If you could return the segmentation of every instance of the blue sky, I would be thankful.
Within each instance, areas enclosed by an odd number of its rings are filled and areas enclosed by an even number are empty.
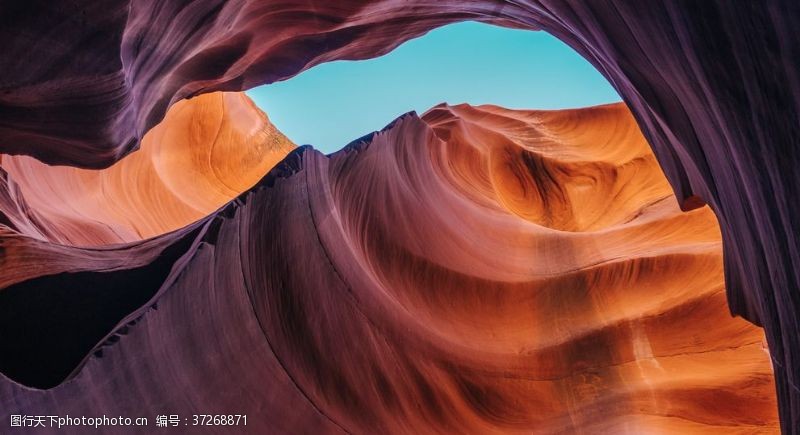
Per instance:
[[[286,81],[251,89],[246,93],[264,110],[279,129],[298,145],[309,144],[326,153],[336,151],[351,141],[384,126],[403,113],[414,110],[420,114],[439,103],[495,104],[509,108],[532,109],[547,109],[580,107],[620,101],[620,97],[605,79],[586,61],[566,45],[547,33],[508,29],[472,22],[444,26],[408,42],[383,57],[362,61],[338,61],[319,65]]]

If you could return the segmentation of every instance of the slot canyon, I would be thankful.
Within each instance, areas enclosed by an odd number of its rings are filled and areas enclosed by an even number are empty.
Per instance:
[[[787,1],[478,0],[429,2],[418,0],[309,1],[239,0],[94,2],[0,2],[0,279],[0,433],[27,433],[12,424],[14,416],[49,415],[147,417],[196,414],[247,415],[246,426],[213,426],[208,433],[741,433],[800,433],[798,309],[800,305],[799,181],[800,169],[800,4]],[[510,109],[490,104],[439,104],[421,113],[411,112],[329,154],[290,140],[243,91],[284,80],[325,62],[375,58],[440,26],[463,21],[551,33],[589,61],[621,96],[624,102],[561,110]],[[105,426],[99,433],[153,433],[136,427]],[[180,433],[206,433],[181,421]],[[57,433],[86,433],[86,428],[70,427]]]

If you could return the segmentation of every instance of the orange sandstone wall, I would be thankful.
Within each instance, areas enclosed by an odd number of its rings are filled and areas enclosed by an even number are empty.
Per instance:
[[[24,232],[58,243],[87,246],[134,241],[151,237],[181,228],[209,214],[254,184],[295,146],[270,123],[266,115],[243,93],[213,93],[178,102],[162,122],[156,126],[145,136],[140,149],[107,169],[88,170],[64,166],[49,166],[27,156],[0,156],[0,167],[5,170],[25,201],[26,211],[16,224],[25,228]]]
[[[708,206],[683,212],[625,104],[559,111],[520,111],[491,106],[436,106],[421,116],[406,114],[384,129],[328,156],[306,147],[292,151],[263,178],[259,172],[292,146],[261,117],[231,116],[230,104],[248,114],[259,113],[239,94],[213,94],[176,105],[140,151],[101,173],[43,166],[21,157],[3,161],[12,175],[23,175],[17,199],[42,209],[41,233],[62,235],[75,245],[95,212],[111,228],[128,229],[132,240],[184,225],[244,190],[217,211],[177,231],[143,241],[92,249],[56,245],[4,226],[6,255],[1,263],[0,320],[4,322],[0,417],[13,413],[157,415],[165,410],[182,416],[205,411],[247,415],[250,433],[775,433],[780,429],[771,367],[762,329],[731,315],[726,304],[719,225]],[[104,197],[61,202],[94,185],[109,186]],[[237,168],[247,168],[255,184],[236,178]],[[125,176],[127,166],[140,176]]]

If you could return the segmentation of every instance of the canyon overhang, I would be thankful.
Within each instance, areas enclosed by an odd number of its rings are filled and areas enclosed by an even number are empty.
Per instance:
[[[774,368],[783,431],[790,434],[800,430],[800,339],[798,335],[800,300],[800,240],[797,236],[800,189],[800,37],[800,2],[772,0],[760,2],[692,1],[643,2],[639,1],[393,1],[135,1],[122,8],[119,2],[76,1],[68,4],[48,1],[6,2],[0,7],[0,37],[5,43],[0,55],[0,152],[31,155],[45,162],[95,168],[110,165],[136,148],[143,135],[163,118],[168,107],[182,99],[217,90],[236,91],[288,78],[311,66],[336,59],[361,59],[381,55],[404,41],[451,22],[470,20],[550,32],[584,56],[608,79],[630,107],[685,211],[708,203],[718,216],[724,242],[725,279],[730,310],[765,328]]]

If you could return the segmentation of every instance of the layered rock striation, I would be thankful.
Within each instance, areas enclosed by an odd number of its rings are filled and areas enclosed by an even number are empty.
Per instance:
[[[761,328],[729,315],[723,278],[722,242],[715,216],[708,206],[684,213],[625,104],[562,111],[513,111],[494,106],[438,105],[420,117],[413,113],[327,157],[306,146],[293,151],[264,177],[213,214],[176,231],[129,244],[90,248],[55,244],[22,228],[5,228],[0,305],[1,350],[0,418],[46,410],[50,414],[148,416],[207,412],[248,415],[248,432],[267,433],[775,433],[779,426],[770,358]],[[242,428],[218,428],[220,433],[241,433]]]
[[[167,117],[144,137],[141,150],[103,170],[88,170],[65,166],[50,166],[28,156],[0,156],[0,169],[8,194],[0,197],[0,213],[5,213],[11,227],[26,235],[61,244],[83,246],[96,246],[141,240],[181,228],[208,215],[253,185],[271,168],[295,147],[244,94],[214,93],[179,102],[170,111]]]
[[[727,294],[730,311],[764,327],[773,358],[784,431],[795,432],[800,424],[800,333],[800,243],[796,234],[798,226],[800,115],[800,75],[798,67],[800,4],[785,0],[757,2],[695,1],[644,2],[631,0],[567,1],[534,0],[522,2],[495,0],[441,1],[321,1],[217,0],[160,2],[141,1],[112,5],[86,0],[68,3],[38,0],[3,4],[0,10],[0,37],[5,43],[0,55],[0,152],[35,156],[45,162],[88,167],[107,167],[135,148],[145,133],[162,119],[168,107],[187,97],[213,91],[236,91],[281,80],[323,61],[374,57],[437,26],[456,21],[471,20],[551,32],[592,62],[626,100],[684,209],[689,210],[706,203],[716,212],[722,231]]]

